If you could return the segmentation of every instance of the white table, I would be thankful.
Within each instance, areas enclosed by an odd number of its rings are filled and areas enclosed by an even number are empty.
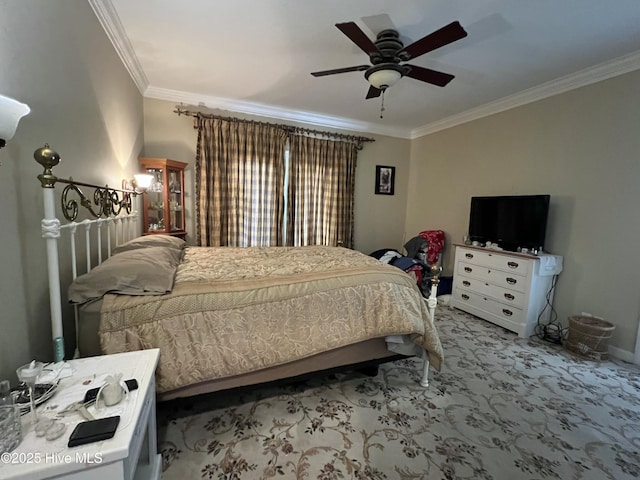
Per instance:
[[[71,448],[66,447],[69,437],[76,424],[85,420],[77,413],[64,416],[61,421],[67,424],[67,430],[58,440],[50,441],[35,435],[30,413],[23,416],[23,439],[20,445],[0,462],[0,479],[56,479],[77,480],[81,479],[102,480],[161,479],[161,455],[157,453],[155,382],[155,371],[159,356],[159,349],[146,350],[72,360],[67,362],[72,368],[73,375],[61,380],[54,396],[38,407],[39,415],[52,416],[73,400],[81,400],[89,388],[100,386],[107,374],[122,373],[124,379],[135,378],[140,386],[118,405],[101,410],[91,410],[97,418],[119,414],[121,418],[114,438]]]

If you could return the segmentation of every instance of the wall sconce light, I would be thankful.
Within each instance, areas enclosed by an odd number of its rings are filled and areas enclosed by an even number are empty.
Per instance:
[[[150,174],[144,174],[140,173],[134,175],[134,179],[133,183],[134,189],[136,192],[141,194],[145,192],[149,189],[154,180],[154,176]]]
[[[124,179],[122,182],[122,189],[131,191],[135,195],[140,195],[146,192],[153,182],[154,176],[150,174],[135,174],[133,180],[128,180]]]
[[[3,148],[6,144],[14,135],[20,119],[29,113],[30,109],[27,105],[8,97],[0,95],[0,148]]]

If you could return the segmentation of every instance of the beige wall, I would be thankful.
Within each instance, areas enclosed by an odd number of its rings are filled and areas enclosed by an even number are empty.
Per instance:
[[[34,359],[49,361],[53,358],[46,267],[45,243],[40,234],[40,221],[43,215],[42,190],[36,177],[43,170],[33,159],[33,152],[47,141],[62,157],[62,163],[53,171],[61,177],[68,177],[119,186],[122,178],[131,176],[137,169],[136,159],[143,145],[142,114],[142,98],[123,66],[86,0],[3,0],[0,20],[0,93],[23,101],[31,107],[31,113],[22,119],[15,137],[0,153],[0,186],[2,225],[0,233],[0,378],[9,378],[15,383],[15,367]],[[74,334],[72,315],[65,322],[68,355],[73,353]]]
[[[408,140],[372,135],[377,141],[366,143],[363,149],[358,154],[358,162],[356,178],[355,213],[355,248],[367,254],[380,248],[401,248],[403,244],[405,211],[407,198],[407,187],[409,176],[409,154],[410,144]],[[195,163],[197,132],[193,127],[193,119],[173,113],[175,102],[145,98],[144,105],[145,156],[156,157],[166,157],[189,163],[189,167],[185,171],[187,218],[188,241],[192,244],[195,240],[193,233],[195,231],[193,170]],[[396,166],[395,196],[374,195],[376,165]],[[282,121],[259,117],[250,117],[258,120],[282,123]],[[214,112],[223,115],[243,117],[238,113]]]
[[[407,230],[414,230],[424,225],[424,217],[434,227],[447,231],[446,273],[452,274],[453,242],[460,242],[467,231],[470,197],[474,195],[527,194],[552,194],[546,251],[564,256],[564,270],[559,279],[555,299],[558,318],[566,324],[568,315],[586,312],[602,317],[617,325],[610,345],[633,353],[639,320],[640,278],[640,255],[634,247],[640,236],[640,187],[640,71],[634,72],[414,140],[411,146],[411,173],[406,220]],[[430,201],[424,201],[427,190]]]

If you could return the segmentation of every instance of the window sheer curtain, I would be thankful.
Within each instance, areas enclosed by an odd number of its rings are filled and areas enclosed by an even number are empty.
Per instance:
[[[258,122],[238,121],[198,116],[198,140],[196,160],[196,176],[197,244],[205,246],[262,246],[283,244],[285,161],[287,134],[283,129]]]
[[[288,204],[286,244],[295,246],[314,245],[337,245],[341,243],[348,248],[353,248],[355,175],[357,154],[356,145],[350,142],[336,141],[304,136],[292,136],[290,140]]]

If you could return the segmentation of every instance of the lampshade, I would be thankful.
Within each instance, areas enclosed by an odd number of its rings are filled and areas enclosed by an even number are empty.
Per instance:
[[[150,174],[135,174],[134,177],[135,181],[135,185],[136,191],[140,191],[144,192],[150,187],[154,179],[154,176]]]
[[[20,119],[29,113],[30,109],[27,105],[5,96],[0,95],[0,148],[4,146],[6,142],[13,138]]]
[[[367,78],[370,84],[379,89],[383,90],[391,86],[397,82],[402,76],[401,72],[396,69],[390,68],[385,68],[371,72]]]

